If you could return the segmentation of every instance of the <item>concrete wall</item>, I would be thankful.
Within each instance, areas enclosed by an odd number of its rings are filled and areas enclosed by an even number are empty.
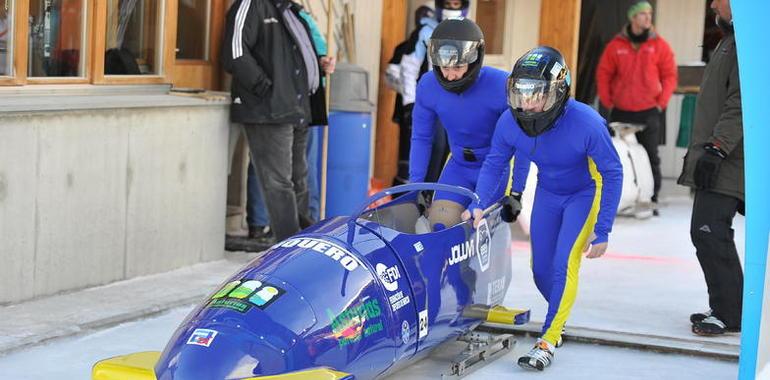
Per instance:
[[[3,260],[0,270],[0,304],[19,301],[132,277],[165,271],[199,262],[221,258],[223,254],[226,185],[227,181],[228,111],[225,105],[198,107],[138,108],[0,114],[0,250]]]

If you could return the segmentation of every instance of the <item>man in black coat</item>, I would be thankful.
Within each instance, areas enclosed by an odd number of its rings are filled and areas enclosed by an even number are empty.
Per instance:
[[[289,0],[236,0],[228,11],[221,58],[226,71],[232,74],[231,99],[231,121],[244,124],[254,165],[261,184],[273,231],[278,242],[293,235],[313,222],[309,215],[308,200],[306,148],[308,139],[307,125],[327,125],[322,79],[326,70],[333,70],[333,58],[317,56],[309,26],[300,14],[301,5]]]
[[[717,23],[724,35],[706,68],[697,100],[691,140],[678,183],[693,188],[695,193],[690,233],[708,288],[710,311],[692,314],[691,318],[693,333],[706,336],[720,335],[726,332],[738,332],[741,328],[743,284],[742,269],[734,241],[732,223],[736,212],[743,213],[745,208],[743,131],[740,86],[735,38],[729,0],[712,0],[711,5],[717,16]]]

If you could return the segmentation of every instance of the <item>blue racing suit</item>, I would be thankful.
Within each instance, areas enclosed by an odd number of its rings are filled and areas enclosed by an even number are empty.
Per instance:
[[[506,84],[508,73],[491,67],[482,67],[476,81],[466,90],[459,94],[445,90],[438,81],[433,72],[429,72],[422,76],[417,85],[417,94],[412,116],[413,120],[410,155],[410,182],[424,182],[430,157],[436,119],[438,118],[447,132],[451,155],[440,176],[439,183],[461,186],[471,190],[475,189],[478,175],[485,158],[489,151],[497,120],[508,108],[506,97]],[[519,192],[523,191],[529,167],[529,161],[516,162],[514,173],[515,178],[513,191]],[[467,207],[471,200],[457,194],[438,192],[433,199],[448,199]],[[506,169],[511,166],[506,162]]]
[[[486,208],[500,197],[507,181],[506,170],[509,160],[514,153],[527,157],[538,166],[538,181],[531,219],[532,268],[536,286],[549,305],[542,332],[544,340],[556,345],[572,307],[577,293],[578,273],[582,252],[592,232],[596,235],[593,244],[607,242],[618,206],[622,188],[622,166],[607,129],[605,120],[586,104],[569,99],[562,115],[556,120],[553,128],[536,137],[529,137],[521,129],[509,110],[498,121],[491,149],[480,173],[476,190],[482,202],[476,207]]]

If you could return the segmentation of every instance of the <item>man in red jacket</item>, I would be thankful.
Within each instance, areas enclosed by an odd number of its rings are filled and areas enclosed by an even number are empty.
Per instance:
[[[601,104],[610,111],[610,121],[615,121],[646,125],[645,129],[636,135],[638,141],[645,149],[649,157],[654,179],[653,212],[657,215],[658,194],[661,184],[660,159],[658,155],[658,146],[660,139],[662,114],[677,84],[677,70],[673,52],[667,42],[654,31],[652,24],[652,5],[646,1],[640,1],[631,6],[627,13],[629,22],[616,37],[609,42],[602,55],[597,70],[597,86]]]

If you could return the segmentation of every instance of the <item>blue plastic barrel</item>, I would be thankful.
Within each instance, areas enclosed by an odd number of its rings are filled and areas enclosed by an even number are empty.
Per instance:
[[[372,117],[370,113],[333,111],[329,115],[329,141],[327,157],[327,182],[326,217],[349,215],[366,200],[369,182],[370,152],[370,142],[372,126]]]

